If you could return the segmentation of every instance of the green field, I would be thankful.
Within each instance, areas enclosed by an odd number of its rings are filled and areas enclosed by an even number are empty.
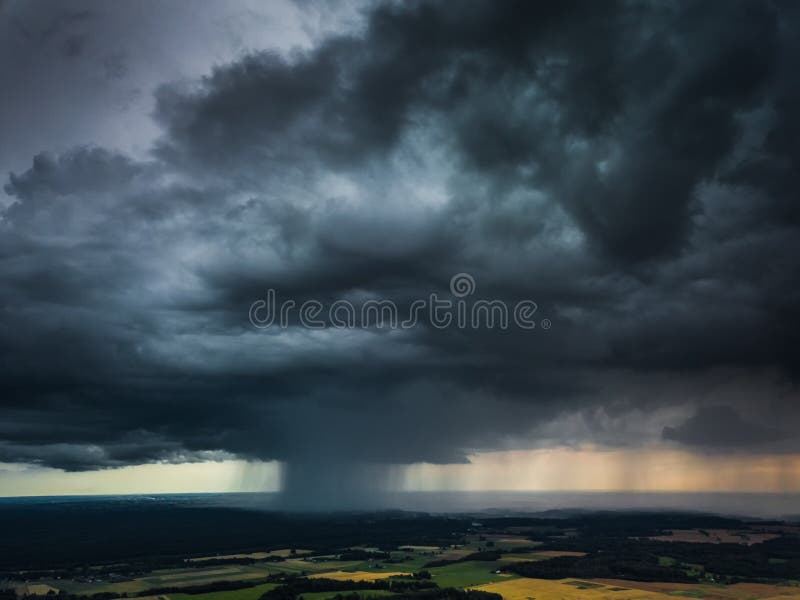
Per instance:
[[[261,578],[266,576],[269,572],[259,566],[234,565],[204,569],[182,569],[162,571],[155,571],[151,575],[134,580],[146,584],[146,588],[151,588],[175,586],[202,585],[222,580],[235,581]]]
[[[534,561],[546,560],[546,558],[542,556],[538,556],[533,553],[509,553],[502,555],[498,562],[506,564],[517,562]]]
[[[185,594],[169,594],[170,600],[258,600],[262,594],[271,589],[277,587],[277,584],[263,584],[250,588],[193,595]]]
[[[134,580],[115,583],[84,582],[64,579],[60,580],[52,580],[48,579],[47,582],[51,585],[68,593],[80,595],[89,595],[102,592],[124,593],[131,594],[140,592],[152,587],[148,584],[140,580]]]
[[[429,569],[433,581],[440,587],[456,587],[460,588],[507,580],[511,578],[507,575],[496,574],[494,571],[503,566],[496,562],[486,561],[468,561]]]
[[[410,560],[403,560],[400,562],[395,562],[389,563],[381,561],[366,561],[354,564],[347,567],[337,567],[337,570],[377,572],[392,571],[415,572],[423,569],[425,564],[433,560],[432,558],[418,555],[413,555]],[[327,570],[336,570],[332,568]]]
[[[360,567],[366,563],[359,561],[339,561],[335,560],[318,562],[306,561],[299,559],[288,559],[284,561],[276,563],[265,563],[258,568],[266,569],[271,573],[297,573],[306,572],[310,574],[329,571],[346,570],[367,570]]]
[[[345,595],[356,593],[363,599],[390,596],[394,595],[393,593],[386,590],[373,590],[369,591],[361,590],[349,590],[351,591],[327,592],[318,592],[302,594],[300,597],[304,600],[325,600],[332,598],[338,594]],[[224,600],[228,600],[226,597]]]
[[[103,581],[85,582],[70,580],[53,581],[53,585],[71,593],[88,595],[100,592],[127,593],[131,595],[151,589],[204,585],[219,581],[256,581],[273,574],[310,575],[339,571],[376,573],[405,572],[413,573],[425,569],[424,565],[433,560],[451,556],[455,558],[478,550],[479,543],[477,538],[456,549],[437,550],[432,557],[430,551],[411,549],[391,552],[391,562],[379,560],[353,561],[327,560],[306,560],[293,556],[279,562],[258,562],[254,564],[211,566],[204,568],[182,568],[158,570],[130,581],[114,582]],[[485,584],[510,579],[507,575],[495,574],[495,570],[504,566],[501,562],[468,561],[429,569],[435,583],[441,587],[462,587]],[[254,587],[231,591],[224,591],[195,595],[180,593],[167,594],[170,600],[257,600],[263,593],[275,585],[264,583]],[[306,600],[323,600],[335,594],[306,594]],[[388,592],[370,592],[371,596],[386,596]],[[525,555],[519,553],[513,557],[518,560]]]
[[[46,580],[47,583],[59,589],[63,589],[69,593],[90,595],[96,593],[106,592],[134,594],[150,589],[168,587],[182,587],[208,584],[218,581],[244,581],[261,579],[274,574],[312,574],[322,572],[340,570],[368,570],[380,573],[381,569],[367,569],[366,564],[359,561],[323,561],[317,562],[307,561],[297,558],[290,558],[280,562],[265,562],[248,565],[230,565],[205,568],[167,569],[155,571],[145,576],[123,582],[84,582],[69,580]]]

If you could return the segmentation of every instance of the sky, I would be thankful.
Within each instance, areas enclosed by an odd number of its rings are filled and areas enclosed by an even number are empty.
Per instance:
[[[800,169],[800,10],[791,2],[463,2],[292,2],[0,0],[0,173],[0,495],[263,490],[281,491],[287,507],[341,506],[404,490],[800,491],[800,298],[798,180]]]

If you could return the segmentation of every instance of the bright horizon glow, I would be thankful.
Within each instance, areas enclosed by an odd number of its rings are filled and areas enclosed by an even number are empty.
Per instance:
[[[574,449],[568,448],[488,452],[471,455],[469,464],[437,465],[423,463],[397,467],[397,491],[448,491],[481,492],[491,491],[656,492],[800,493],[800,455],[706,455],[655,447],[623,450]],[[148,464],[96,471],[68,472],[38,466],[0,463],[0,497],[36,496],[186,493],[265,492],[280,491],[281,465],[277,462],[249,462],[241,460],[174,464]]]

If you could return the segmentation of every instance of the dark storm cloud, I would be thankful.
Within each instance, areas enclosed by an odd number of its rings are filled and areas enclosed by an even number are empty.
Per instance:
[[[68,10],[47,14],[42,20],[32,24],[26,23],[13,14],[9,17],[21,35],[26,38],[34,40],[40,43],[45,43],[53,39],[60,39],[66,56],[76,56],[70,52],[67,46],[77,40],[81,40],[84,36],[74,31],[85,25],[87,20],[91,19],[92,15],[89,10]],[[0,5],[0,11],[4,7]]]
[[[156,95],[155,118],[164,131],[146,160],[99,147],[36,155],[30,170],[11,175],[5,189],[15,202],[2,213],[0,318],[3,394],[0,459],[80,469],[225,456],[287,460],[309,473],[321,447],[332,462],[460,462],[473,450],[593,441],[609,445],[633,445],[661,439],[692,446],[753,445],[774,428],[753,406],[766,400],[787,427],[800,425],[791,382],[797,374],[798,287],[797,154],[796,13],[764,3],[560,3],[556,5],[474,2],[453,10],[447,3],[379,4],[366,13],[363,30],[331,37],[313,49],[284,54],[259,50],[213,69],[202,81],[165,83]],[[292,300],[392,299],[402,307],[433,292],[447,294],[451,275],[466,271],[477,279],[476,299],[535,300],[552,331],[436,329],[426,322],[408,331],[362,330],[255,330],[247,321],[248,306],[270,287]],[[725,417],[725,434],[703,428],[710,414]],[[294,473],[286,483],[304,495],[309,480]],[[796,438],[785,437],[783,450],[797,449]]]
[[[691,417],[676,427],[665,426],[662,434],[664,439],[694,446],[735,448],[778,441],[789,436],[787,432],[759,425],[746,422],[738,412],[728,406],[708,406],[701,408]]]
[[[463,166],[489,172],[506,182],[520,178],[514,171],[526,168],[535,172],[520,182],[548,190],[570,212],[593,241],[617,258],[636,260],[676,250],[688,233],[693,188],[716,169],[735,143],[740,129],[735,117],[760,102],[775,61],[777,18],[766,6],[735,4],[722,8],[696,5],[658,9],[651,16],[624,4],[545,7],[523,3],[500,8],[478,2],[472,11],[452,12],[426,3],[410,8],[380,7],[370,17],[365,40],[336,39],[291,62],[268,54],[249,57],[238,64],[216,70],[194,93],[184,94],[166,87],[161,93],[157,113],[172,134],[164,146],[164,153],[190,152],[207,168],[229,172],[231,161],[244,158],[250,167],[281,159],[294,161],[318,153],[329,163],[371,159],[396,143],[404,129],[431,111],[445,122],[444,127],[468,162]]]

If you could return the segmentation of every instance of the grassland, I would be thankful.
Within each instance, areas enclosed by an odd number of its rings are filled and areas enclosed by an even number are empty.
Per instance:
[[[465,544],[444,549],[436,546],[410,546],[390,553],[390,563],[380,559],[352,561],[336,560],[334,555],[309,558],[293,555],[289,549],[269,552],[212,556],[192,559],[193,568],[163,569],[126,581],[115,582],[66,580],[50,583],[63,583],[66,591],[79,594],[106,592],[133,595],[150,589],[204,585],[219,581],[250,581],[276,574],[303,575],[341,580],[370,581],[409,574],[423,569],[432,560],[457,560],[484,547],[490,537],[496,546],[521,547],[523,539],[516,536],[492,536],[482,539],[470,535]],[[429,568],[434,582],[441,587],[466,587],[510,579],[511,575],[494,573],[508,564],[508,560],[498,561],[470,561]],[[257,600],[272,583],[233,591],[225,591],[194,595],[175,593],[166,595],[161,599],[178,600]],[[279,556],[284,560],[258,562],[254,564],[217,565],[201,567],[203,560],[244,558],[263,559],[272,555]],[[519,552],[508,558],[520,560],[536,560],[535,555]]]
[[[501,581],[509,579],[511,575],[494,573],[500,567],[499,563],[480,561],[467,561],[439,567],[428,569],[432,576],[432,580],[440,587],[456,587],[461,588],[479,585],[496,581]]]
[[[332,571],[330,572],[318,573],[310,576],[310,578],[320,578],[331,579],[339,581],[372,581],[397,576],[407,576],[411,574],[407,572],[389,571],[376,572],[360,571]]]
[[[286,548],[263,552],[258,552],[220,555],[199,557],[189,559],[190,562],[200,562],[212,560],[229,559],[245,559],[262,560],[275,557],[284,558],[288,558],[292,556],[302,556],[311,553],[311,550],[301,549],[295,549],[293,554],[292,549]]]
[[[529,555],[541,559],[546,559],[550,558],[566,556],[581,557],[586,555],[586,552],[572,551],[568,551],[557,550],[553,551],[535,551]]]
[[[439,553],[435,556],[435,560],[457,560],[477,551],[478,549],[478,545],[470,545],[446,550]]]
[[[353,590],[351,591],[327,592],[322,592],[306,593],[302,595],[302,600],[327,600],[339,594],[344,595],[356,594],[363,599],[383,597],[396,595],[386,590],[371,590],[367,591],[363,590]]]
[[[682,529],[680,530],[671,530],[669,535],[653,536],[648,538],[652,540],[672,542],[704,543],[713,544],[740,544],[747,545],[758,544],[781,536],[777,533],[770,533],[736,530],[714,529]]]
[[[315,573],[340,570],[365,570],[361,568],[364,564],[362,561],[341,561],[333,560],[314,562],[316,561],[297,559],[288,559],[278,563],[266,563],[268,569],[274,569],[274,573],[298,573],[302,572]]]
[[[169,600],[258,600],[263,593],[278,586],[278,585],[269,583],[243,589],[192,595],[186,594],[169,594]]]
[[[166,587],[179,587],[201,585],[223,580],[232,581],[242,581],[262,578],[267,575],[264,569],[253,566],[239,565],[232,565],[222,567],[186,569],[179,569],[155,571],[150,575],[125,582],[107,584],[109,591],[117,591],[121,589],[128,591],[140,591],[153,588]]]
[[[539,561],[561,556],[585,556],[585,552],[563,551],[537,551],[539,552],[519,553],[511,553],[505,554],[497,561],[506,566],[512,563],[518,562],[535,561]]]
[[[393,562],[389,562],[377,560],[365,561],[353,564],[352,566],[340,567],[343,570],[355,570],[373,572],[379,573],[388,570],[417,571],[423,568],[425,564],[434,559],[428,556],[417,554],[391,552],[391,557]]]
[[[261,579],[275,573],[297,574],[323,571],[327,569],[349,567],[359,563],[346,562],[328,563],[317,563],[307,562],[300,559],[290,559],[279,562],[270,562],[253,565],[229,565],[223,567],[157,570],[145,576],[119,582],[105,582],[97,581],[89,582],[70,580],[48,581],[53,585],[75,594],[90,594],[106,592],[133,594],[156,588],[173,587],[184,587],[208,584],[218,581],[244,581]]]
[[[102,582],[86,582],[78,580],[73,580],[63,579],[61,580],[48,580],[55,586],[71,594],[87,595],[98,593],[109,592],[123,594],[133,594],[144,591],[152,586],[136,579],[114,583]]]
[[[478,540],[478,544],[486,545],[486,542],[491,542],[494,549],[509,551],[516,550],[523,547],[528,547],[536,545],[526,537],[518,535],[503,534],[501,535],[490,535],[482,536],[486,539],[484,541]]]

